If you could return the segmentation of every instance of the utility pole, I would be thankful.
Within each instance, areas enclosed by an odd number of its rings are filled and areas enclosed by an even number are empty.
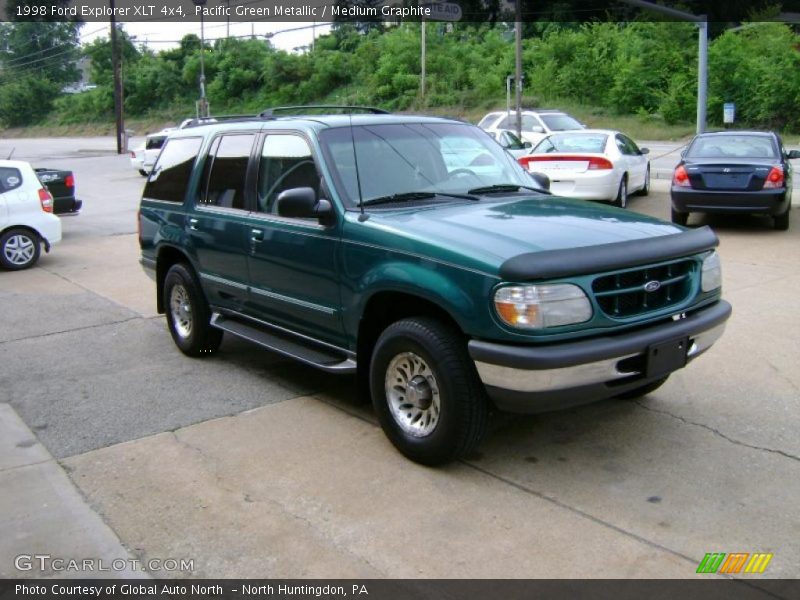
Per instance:
[[[516,4],[515,9],[516,13],[515,20],[515,59],[516,113],[516,135],[521,138],[522,124],[521,106],[522,86],[522,21],[521,0],[516,0]]]
[[[114,100],[115,110],[116,132],[117,154],[123,154],[123,144],[124,127],[123,118],[122,89],[120,63],[120,54],[118,44],[117,35],[116,20],[114,15],[115,7],[115,0],[109,0],[111,12],[110,19],[110,34],[112,49],[112,62],[114,86]]]
[[[421,21],[421,86],[420,90],[422,99],[424,100],[426,93],[426,21],[424,16]]]
[[[200,60],[200,98],[197,105],[197,116],[201,118],[209,116],[208,113],[208,103],[206,98],[205,81],[204,56],[205,43],[204,42],[204,15],[202,9],[200,13],[201,35]],[[208,0],[191,0],[195,5],[201,7],[205,6]]]
[[[708,24],[707,15],[697,15],[663,6],[644,0],[621,0],[628,4],[667,15],[677,20],[693,22],[699,27],[698,46],[698,74],[696,120],[696,133],[701,134],[706,130],[707,96],[707,76]]]

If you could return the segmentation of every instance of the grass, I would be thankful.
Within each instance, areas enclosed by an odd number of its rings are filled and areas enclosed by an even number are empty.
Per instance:
[[[531,99],[523,102],[523,106],[542,106],[564,110],[591,127],[596,128],[620,130],[636,140],[661,141],[675,141],[686,140],[694,134],[695,123],[667,124],[659,115],[617,115],[603,108],[588,106],[570,100],[550,99],[538,103]],[[0,130],[0,136],[7,138],[32,137],[78,137],[115,135],[114,121],[110,120],[71,124],[45,123],[29,127]],[[505,109],[506,97],[498,97],[493,100],[485,101],[479,106],[459,106],[427,107],[422,102],[403,112],[453,117],[476,123],[489,111]],[[178,108],[150,113],[146,116],[127,119],[124,126],[139,136],[178,124],[181,120],[190,116]],[[358,94],[353,90],[339,90],[321,102],[332,104],[348,104],[347,96]],[[787,145],[800,145],[800,134],[786,133],[783,138]],[[228,109],[222,114],[248,114],[255,111],[250,107]]]

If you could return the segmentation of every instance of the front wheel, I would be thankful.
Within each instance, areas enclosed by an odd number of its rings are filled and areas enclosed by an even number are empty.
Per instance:
[[[621,208],[627,208],[628,194],[627,181],[624,176],[621,181],[618,189],[618,193],[614,202],[615,205]]]
[[[179,263],[172,266],[165,277],[163,295],[166,305],[166,315],[169,329],[175,343],[184,354],[195,357],[209,355],[217,350],[222,340],[223,332],[210,325],[210,311],[202,291],[186,264]]]
[[[465,341],[455,330],[432,318],[420,317],[401,320],[388,327],[378,339],[371,360],[370,385],[373,404],[384,432],[395,447],[410,460],[427,465],[439,465],[458,459],[477,447],[485,432],[488,416],[488,404],[485,392],[466,349]]]
[[[20,270],[28,268],[34,265],[39,258],[41,249],[39,237],[27,229],[15,228],[7,231],[0,238],[0,265],[8,270]]]
[[[644,182],[643,187],[639,190],[639,195],[644,196],[648,196],[649,194],[651,182],[651,170],[649,165],[646,170]]]

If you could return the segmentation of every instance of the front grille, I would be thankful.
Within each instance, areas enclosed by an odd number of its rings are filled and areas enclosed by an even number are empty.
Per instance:
[[[691,276],[695,263],[689,259],[679,262],[625,271],[599,277],[593,281],[592,288],[596,301],[603,312],[610,317],[619,318],[631,317],[668,307],[679,303],[686,299],[691,290]],[[644,287],[648,284],[659,289],[646,291]],[[651,282],[658,282],[658,287]]]

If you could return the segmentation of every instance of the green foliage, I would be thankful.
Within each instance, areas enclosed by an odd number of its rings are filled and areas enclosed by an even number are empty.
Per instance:
[[[72,22],[55,22],[27,21],[19,22],[0,23],[0,62],[5,70],[29,76],[37,76],[59,84],[73,83],[80,77],[75,63],[79,55],[78,43],[79,39],[78,35],[81,24]]]
[[[58,85],[37,75],[27,75],[13,78],[0,86],[0,122],[7,126],[20,126],[38,122],[48,114],[52,107],[52,99],[58,91]]]
[[[304,53],[286,53],[259,39],[227,39],[205,48],[204,57],[207,94],[214,112],[251,112],[275,105],[329,102],[378,105],[393,110],[432,110],[445,105],[451,110],[494,109],[504,105],[507,76],[514,72],[513,33],[506,24],[427,23],[426,95],[421,95],[420,23],[407,22],[395,27],[361,27],[339,22],[331,33],[317,39],[314,48]],[[642,123],[693,123],[695,116],[697,76],[697,29],[693,24],[675,22],[526,24],[523,48],[526,105],[593,106],[610,125],[622,115],[634,115]],[[709,54],[709,119],[712,124],[721,122],[723,102],[737,102],[737,125],[800,129],[800,37],[784,24],[759,24],[724,33],[711,42]],[[125,116],[136,117],[158,109],[191,112],[200,91],[200,40],[194,35],[186,36],[179,47],[157,53],[138,49],[123,35]],[[62,123],[105,118],[114,110],[108,40],[98,40],[84,50],[93,59],[92,74],[97,90],[56,100],[56,116]]]

